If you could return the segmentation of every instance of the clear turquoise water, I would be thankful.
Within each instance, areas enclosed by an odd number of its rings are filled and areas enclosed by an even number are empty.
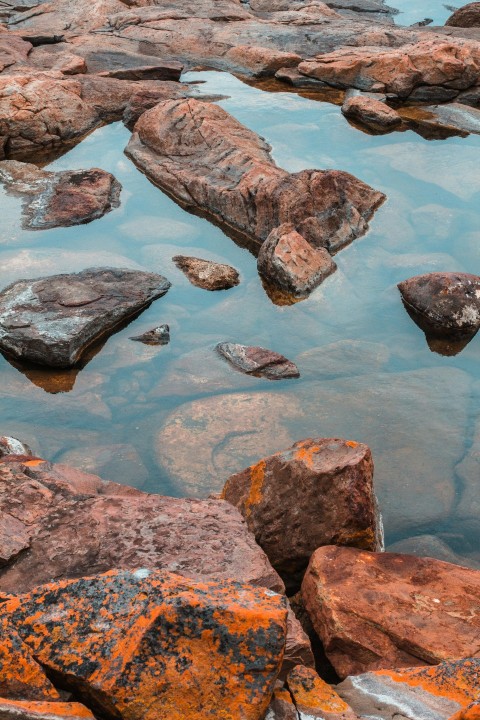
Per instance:
[[[229,95],[220,105],[271,143],[274,161],[291,172],[313,167],[345,169],[387,194],[388,200],[376,215],[369,233],[336,256],[338,271],[305,301],[289,307],[277,307],[267,298],[257,274],[255,258],[204,219],[186,213],[147,180],[122,153],[130,135],[120,122],[100,129],[49,167],[56,170],[99,166],[114,173],[123,186],[120,208],[89,225],[37,232],[19,230],[20,200],[2,195],[3,222],[0,237],[0,287],[22,277],[34,277],[98,266],[139,267],[163,273],[173,284],[171,290],[122,331],[111,337],[83,370],[61,375],[38,371],[27,377],[0,356],[0,434],[12,434],[30,443],[35,452],[153,492],[179,495],[217,492],[231,472],[306,436],[342,436],[368,443],[374,452],[377,488],[389,540],[427,532],[439,535],[474,560],[478,549],[478,468],[475,457],[458,466],[475,446],[475,422],[479,412],[479,337],[453,358],[431,352],[422,333],[404,311],[395,283],[416,274],[436,270],[480,271],[480,260],[478,135],[430,142],[411,132],[372,137],[348,125],[336,106],[286,93],[265,93],[226,74],[206,72],[186,77],[205,80],[203,91]],[[213,353],[214,344],[223,340],[262,345],[283,353],[298,364],[302,376],[298,381],[272,382],[237,374]],[[232,263],[242,273],[240,286],[213,294],[191,286],[170,260],[178,252]],[[166,321],[171,327],[171,345],[155,349],[128,339]]]
[[[441,0],[427,0],[420,5],[414,0],[393,0],[389,5],[399,10],[399,14],[395,16],[395,24],[407,26],[418,22],[428,18],[432,20],[432,26],[437,25],[444,25],[446,20],[450,17],[453,11],[446,6],[455,7],[460,7],[466,3],[460,2],[448,2],[448,0],[445,3]]]

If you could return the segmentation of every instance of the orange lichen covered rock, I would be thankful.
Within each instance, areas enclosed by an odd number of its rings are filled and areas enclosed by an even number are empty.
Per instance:
[[[286,600],[269,590],[233,582],[201,583],[187,580],[171,573],[140,570],[136,572],[114,571],[93,577],[50,584],[8,601],[3,607],[10,615],[20,635],[39,661],[64,688],[74,690],[75,696],[103,716],[125,720],[207,720],[211,718],[226,720],[261,720],[265,715],[282,661],[286,632]]]
[[[480,720],[480,702],[472,702],[468,707],[464,708],[454,715],[448,720]]]
[[[86,707],[79,703],[57,702],[43,702],[12,700],[4,699],[0,698],[0,720],[94,720],[94,716]]]
[[[341,696],[348,701],[355,711],[363,717],[374,713],[376,718],[388,720],[399,718],[403,720],[450,720],[475,720],[478,715],[468,713],[475,710],[480,694],[480,657],[447,661],[433,667],[422,667],[371,672],[347,678],[336,688]],[[461,709],[473,702],[468,709]],[[476,634],[472,626],[472,637]]]
[[[479,617],[480,571],[432,559],[393,553],[369,553],[351,548],[330,546],[317,549],[312,557],[302,585],[302,598],[313,625],[323,644],[327,656],[341,678],[368,671],[437,664],[447,659],[474,656],[479,652]],[[459,682],[457,673],[455,683]]]
[[[299,441],[287,450],[279,452],[232,476],[226,482],[222,496],[238,508],[245,518],[249,528],[275,568],[283,577],[290,589],[297,588],[312,553],[320,546],[333,544],[353,546],[369,550],[379,550],[382,546],[382,527],[373,486],[373,464],[370,450],[366,445],[352,441],[322,438]]]
[[[346,702],[336,693],[334,689],[320,678],[314,669],[298,666],[289,673],[287,680],[288,687],[301,718],[329,720],[356,720],[356,716]]]
[[[265,720],[300,720],[295,706],[293,702],[292,697],[287,689],[283,688],[275,690],[272,700],[266,715]]]

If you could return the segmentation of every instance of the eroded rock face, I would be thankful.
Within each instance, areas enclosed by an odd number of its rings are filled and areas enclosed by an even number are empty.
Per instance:
[[[76,274],[57,275],[46,278],[19,281],[9,286],[0,293],[0,349],[16,358],[54,367],[71,367],[78,361],[85,348],[95,341],[110,334],[116,326],[139,312],[168,291],[170,284],[163,276],[146,272],[105,268],[92,268]]]
[[[230,581],[201,583],[170,573],[139,570],[135,572],[115,571],[78,580],[56,582],[36,589],[27,595],[12,598],[0,608],[12,621],[18,632],[40,663],[53,674],[59,684],[75,690],[75,694],[99,714],[129,720],[157,720],[161,717],[179,720],[224,716],[227,720],[263,720],[281,664],[286,632],[286,600],[268,590]]]
[[[239,284],[240,280],[238,271],[234,268],[228,265],[193,257],[182,256],[178,255],[173,257],[173,261],[179,269],[183,271],[193,285],[209,291],[228,289]]]
[[[50,172],[39,169],[36,165],[10,160],[0,162],[0,179],[6,186],[8,191],[25,197],[24,206],[24,227],[31,229],[43,229],[87,223],[99,218],[119,205],[121,186],[112,174],[100,169],[57,172]]]
[[[432,559],[391,553],[373,554],[351,548],[329,546],[318,549],[312,557],[302,585],[302,597],[316,631],[323,643],[326,654],[341,678],[373,670],[435,664],[451,658],[474,656],[478,651],[478,642],[473,628],[478,611],[478,598],[480,590],[480,572]]]
[[[366,127],[375,132],[382,133],[390,132],[399,126],[402,122],[400,115],[393,109],[384,103],[370,97],[358,96],[354,96],[347,99],[342,106],[342,112],[346,117],[366,126]]]
[[[437,272],[413,277],[398,284],[398,286],[407,311],[426,333],[441,337],[453,337],[470,336],[476,333],[480,327],[480,276],[463,273],[445,273]]]
[[[446,26],[469,28],[474,27],[480,27],[480,2],[471,2],[455,10],[445,23]]]
[[[383,542],[383,532],[373,486],[373,460],[368,446],[352,441],[322,438],[300,441],[287,450],[272,455],[228,479],[221,495],[240,510],[257,541],[291,590],[297,588],[312,553],[322,545],[349,545],[369,550],[380,550]]]
[[[260,138],[242,125],[218,106],[192,99],[163,102],[142,115],[136,124],[134,132],[125,152],[149,178],[186,207],[198,210],[240,234],[251,243],[261,244],[275,228],[287,221],[312,245],[336,251],[366,231],[367,223],[385,197],[349,174],[338,171],[323,171],[309,170],[291,174],[277,167],[271,159],[269,146]]]
[[[221,355],[238,370],[245,373],[260,377],[265,377],[272,380],[276,380],[299,377],[299,372],[297,366],[282,355],[273,351],[259,347],[245,346],[240,344],[224,342],[217,345],[216,350]]]

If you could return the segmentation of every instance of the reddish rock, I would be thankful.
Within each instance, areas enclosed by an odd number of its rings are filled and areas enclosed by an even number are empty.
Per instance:
[[[434,667],[386,670],[367,673],[348,678],[337,687],[338,691],[361,717],[370,717],[372,713],[378,720],[392,720],[399,718],[410,720],[430,719],[434,720],[475,720],[479,715],[469,715],[470,710],[460,711],[451,719],[451,714],[462,706],[479,697],[480,689],[480,658],[468,658],[443,662]]]
[[[333,688],[320,678],[314,669],[301,666],[297,666],[288,674],[287,685],[293,699],[301,720],[344,720],[357,720],[356,716],[346,702],[337,694]]]
[[[157,57],[155,64],[140,65],[136,65],[132,67],[128,67],[123,66],[101,72],[100,75],[124,80],[161,80],[178,81],[184,66],[174,61],[170,62],[162,61],[160,63]]]
[[[10,160],[0,162],[0,181],[6,185],[7,191],[24,197],[24,226],[29,229],[43,229],[87,223],[99,218],[119,205],[121,186],[112,174],[97,168],[86,170],[55,172],[40,170],[36,165]]]
[[[113,332],[117,325],[138,313],[168,291],[170,284],[163,276],[146,272],[105,268],[92,268],[76,274],[57,275],[46,278],[17,281],[0,292],[0,349],[16,358],[54,367],[71,367],[77,362],[87,346]]]
[[[413,277],[398,284],[405,307],[414,320],[427,334],[440,337],[453,337],[470,336],[476,333],[480,327],[480,276],[463,273],[447,273],[437,272]]]
[[[130,720],[192,720],[223,717],[227,720],[263,720],[282,661],[286,627],[286,606],[284,598],[267,590],[233,582],[203,583],[185,579],[171,573],[140,570],[135,572],[117,571],[78,580],[57,582],[35,589],[29,595],[12,598],[2,608],[9,614],[19,633],[40,663],[53,674],[59,684],[72,691],[98,714]]]
[[[261,246],[258,256],[257,265],[259,274],[269,283],[297,297],[305,297],[327,277],[336,270],[336,265],[325,248],[314,248],[297,232],[291,224],[283,224],[273,230]]]
[[[138,121],[126,152],[149,178],[182,204],[212,217],[223,226],[234,230],[251,243],[261,244],[273,229],[288,221],[313,246],[337,250],[365,232],[370,218],[385,197],[349,174],[338,171],[306,170],[292,175],[276,166],[271,159],[269,146],[255,134],[214,104],[189,99],[164,102],[144,113]]]
[[[0,512],[0,568],[6,565],[16,558],[19,554],[30,546],[30,534],[26,525],[10,514],[6,512]]]
[[[79,703],[59,702],[46,702],[32,701],[10,700],[0,698],[0,717],[5,720],[95,720],[94,715],[83,705]]]
[[[282,666],[281,676],[283,680],[289,672],[295,667],[301,665],[308,667],[315,667],[315,662],[310,641],[301,624],[297,618],[292,608],[289,603],[288,607],[287,624],[287,634],[284,660]]]
[[[455,10],[445,23],[446,26],[466,28],[480,27],[480,2],[471,2]]]
[[[369,129],[375,132],[389,132],[401,125],[402,119],[396,111],[381,101],[368,97],[356,95],[347,99],[342,106],[342,112],[346,117],[355,121],[365,126]]]
[[[287,689],[283,688],[275,690],[269,707],[264,720],[299,720],[299,717],[291,696]]]
[[[234,268],[228,265],[193,257],[178,255],[172,258],[177,267],[185,273],[191,283],[196,286],[210,291],[228,289],[239,284],[240,279],[238,271]]]
[[[295,67],[300,63],[302,58],[298,55],[293,53],[284,52],[270,48],[265,48],[257,46],[252,47],[250,46],[239,45],[232,48],[226,53],[225,58],[233,67],[237,66],[240,71],[250,70],[252,75],[257,77],[274,75],[280,68],[287,67]]]
[[[174,96],[180,97],[186,95],[186,90],[177,83],[163,82],[157,84],[157,88],[144,89],[133,93],[126,104],[123,116],[123,121],[128,129],[132,130],[139,117],[147,110],[155,106],[159,103]]]
[[[300,374],[296,365],[280,354],[264,348],[258,347],[245,346],[240,344],[224,342],[220,343],[216,346],[217,351],[224,357],[238,370],[245,373],[259,377],[264,377],[273,380],[277,380],[291,378],[298,378]]]
[[[305,605],[316,631],[322,640],[327,655],[340,677],[386,668],[436,664],[448,659],[475,655],[478,651],[478,639],[474,630],[480,587],[480,572],[432,559],[389,553],[369,553],[351,548],[329,546],[318,549],[312,557],[302,585],[302,594]]]
[[[297,587],[312,553],[322,545],[348,545],[370,550],[380,550],[382,545],[382,528],[373,486],[373,465],[371,453],[367,445],[338,439],[308,439],[297,443],[287,450],[274,454],[228,479],[221,496],[238,507],[260,546],[264,549],[272,564],[286,581],[289,587]]]

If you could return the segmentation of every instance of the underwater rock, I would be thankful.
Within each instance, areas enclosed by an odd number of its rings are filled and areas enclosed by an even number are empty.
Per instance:
[[[235,343],[224,342],[217,345],[216,350],[220,354],[238,370],[244,373],[267,378],[271,380],[277,380],[291,378],[298,378],[300,374],[296,365],[280,354],[264,348],[258,347],[247,346]]]
[[[192,284],[203,289],[210,291],[228,289],[238,285],[240,280],[238,271],[234,268],[228,265],[194,257],[190,257],[178,255],[172,258],[177,267],[184,273]]]
[[[170,339],[170,330],[168,324],[163,324],[138,336],[133,336],[129,338],[132,340],[142,342],[142,343],[152,345],[165,345],[169,343]]]

